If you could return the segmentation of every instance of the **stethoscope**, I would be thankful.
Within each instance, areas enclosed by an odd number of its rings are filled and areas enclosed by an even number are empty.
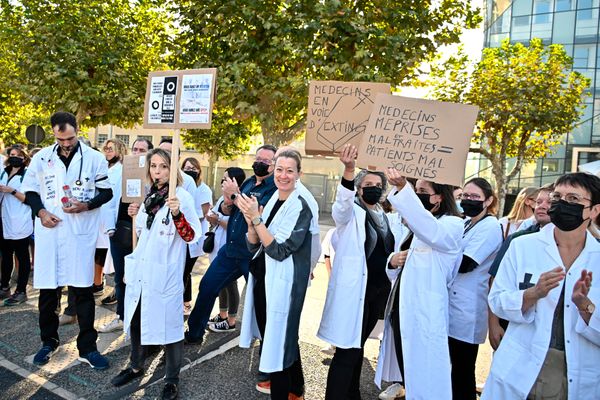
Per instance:
[[[78,178],[75,182],[75,185],[80,186],[83,184],[81,179],[83,163],[83,156],[82,147],[80,143],[78,143],[78,150],[81,156],[79,170]],[[53,149],[52,154],[57,153],[57,147],[60,145],[56,144],[55,145]]]

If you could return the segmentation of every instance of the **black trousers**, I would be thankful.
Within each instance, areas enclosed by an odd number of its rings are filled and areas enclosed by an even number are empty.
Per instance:
[[[364,344],[379,319],[382,317],[390,289],[390,284],[382,288],[375,288],[367,286],[365,296],[362,325],[361,342],[361,348],[356,348],[344,349],[337,347],[328,372],[325,400],[360,399],[360,379],[364,354]]]
[[[298,344],[296,347],[298,353],[295,362],[290,366],[280,371],[270,373],[271,391],[270,399],[281,400],[288,400],[289,392],[299,396],[304,395],[304,380],[299,349]],[[255,314],[260,334],[264,338],[267,317],[266,312],[266,299],[264,279],[256,279],[253,294],[255,305]],[[284,331],[279,334],[285,334]]]
[[[453,396],[453,400],[476,400],[476,386],[475,367],[479,345],[464,342],[453,338],[449,338],[449,349],[452,366],[451,376]]]
[[[184,284],[184,302],[191,302],[192,298],[191,277],[191,273],[198,257],[190,257],[189,247],[186,246],[186,260],[184,270],[183,280]]]
[[[13,253],[18,260],[19,266],[16,292],[25,293],[31,269],[31,264],[29,248],[29,237],[26,238],[16,240],[4,239],[0,238],[0,250],[2,254],[1,269],[1,288],[8,288],[14,264],[13,263]]]
[[[74,306],[78,320],[79,328],[79,333],[77,339],[77,347],[81,356],[97,350],[96,343],[97,337],[97,333],[94,328],[95,310],[95,304],[93,295],[92,286],[84,288],[76,287],[69,287],[74,297]],[[42,343],[56,349],[60,343],[58,333],[59,320],[57,311],[61,287],[57,289],[40,289],[39,300],[39,323]]]
[[[141,345],[141,301],[137,307],[132,318],[130,326],[131,353],[130,362],[132,368],[136,370],[143,369],[148,352],[148,346]],[[182,366],[184,342],[182,340],[177,342],[165,345],[166,370],[165,379],[166,383],[179,384],[179,373]]]

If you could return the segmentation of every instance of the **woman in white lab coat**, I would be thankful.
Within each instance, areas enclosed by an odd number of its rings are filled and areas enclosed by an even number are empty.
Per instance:
[[[336,347],[327,379],[326,400],[360,398],[360,379],[365,343],[378,320],[382,318],[391,285],[385,273],[388,256],[394,251],[394,237],[383,209],[379,203],[386,189],[387,183],[384,173],[364,170],[354,177],[356,152],[356,147],[348,145],[342,149],[340,160],[345,167],[341,183],[338,188],[332,214],[337,227],[332,237],[332,244],[335,250],[331,277],[329,281],[325,305],[317,337]]]
[[[488,315],[487,298],[489,283],[489,269],[503,240],[502,227],[495,216],[497,199],[489,182],[482,178],[473,178],[464,185],[460,204],[466,218],[462,243],[463,254],[458,274],[449,291],[449,311],[450,315],[449,338],[449,345],[452,368],[453,399],[475,400],[476,396],[475,366],[479,344],[485,343],[487,331],[487,319]]]
[[[274,178],[277,189],[261,213],[256,198],[242,194],[237,203],[248,224],[247,242],[249,250],[255,254],[250,264],[250,272],[246,294],[240,343],[240,347],[250,347],[256,338],[261,338],[263,342],[259,370],[270,374],[271,400],[304,399],[304,382],[298,341],[300,317],[309,279],[311,260],[311,240],[310,227],[312,215],[309,205],[301,196],[295,186],[301,170],[301,155],[296,151],[288,150],[280,152],[275,161]]]
[[[170,154],[163,149],[153,149],[146,157],[147,177],[153,183],[150,191],[143,203],[142,212],[138,212],[140,206],[135,203],[129,206],[129,214],[136,217],[136,226],[140,235],[137,247],[125,259],[125,278],[126,284],[124,329],[131,339],[131,366],[122,371],[112,381],[113,385],[120,386],[143,374],[145,354],[144,345],[166,345],[166,383],[163,393],[163,398],[176,398],[178,391],[179,371],[182,361],[184,330],[183,305],[183,272],[186,254],[186,244],[197,241],[201,230],[193,199],[181,186],[182,177],[178,170],[176,196],[167,199],[169,188]]]
[[[463,231],[463,222],[459,214],[453,194],[453,187],[419,179],[416,184],[416,193],[396,169],[387,169],[389,183],[396,185],[396,189],[391,191],[387,198],[403,217],[413,236],[408,250],[395,253],[390,257],[387,272],[394,285],[400,279],[397,297],[389,299],[385,321],[384,335],[377,366],[376,383],[380,384],[382,379],[391,382],[405,381],[406,399],[452,399],[450,358],[448,346],[448,288],[457,274],[461,254],[461,242]]]
[[[0,294],[0,299],[5,299],[4,304],[10,306],[22,303],[27,300],[26,289],[31,268],[29,246],[29,239],[33,232],[33,222],[30,207],[24,203],[25,195],[21,190],[21,185],[30,159],[25,149],[19,145],[15,145],[8,148],[7,153],[8,157],[4,162],[5,168],[0,175],[1,211],[1,223],[2,233],[0,237],[0,250],[2,254]],[[9,285],[13,267],[13,253],[19,262],[18,278],[16,289],[11,295]]]

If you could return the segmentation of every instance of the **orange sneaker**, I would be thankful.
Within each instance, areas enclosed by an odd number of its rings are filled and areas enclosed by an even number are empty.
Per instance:
[[[266,394],[270,394],[271,392],[271,384],[270,380],[268,381],[262,381],[257,383],[256,386],[256,390],[262,393]]]
[[[288,400],[304,400],[304,399],[303,395],[299,396],[294,394],[295,393],[289,393],[288,396]]]

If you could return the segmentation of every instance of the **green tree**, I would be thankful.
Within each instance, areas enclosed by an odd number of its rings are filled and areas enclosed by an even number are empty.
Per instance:
[[[394,85],[406,83],[418,73],[421,63],[430,59],[441,45],[458,42],[462,29],[475,27],[481,18],[469,0],[417,1],[345,0],[310,2],[297,0],[283,1],[175,0],[181,25],[181,29],[173,55],[175,64],[182,68],[216,66],[219,70],[219,103],[235,109],[237,119],[246,120],[255,119],[259,121],[265,142],[277,145],[289,143],[302,132],[305,124],[308,81],[312,79],[331,80],[388,82]]]
[[[477,105],[480,109],[472,144],[471,152],[480,153],[490,161],[500,201],[499,213],[502,213],[508,184],[520,171],[524,164],[553,153],[553,148],[560,143],[565,134],[572,130],[582,113],[585,91],[589,86],[589,80],[577,72],[571,71],[572,62],[561,45],[543,46],[541,39],[532,39],[528,47],[520,43],[512,44],[506,39],[500,47],[484,49],[481,61],[471,69],[466,56],[459,54],[432,70],[433,97],[439,100],[458,102]],[[515,164],[508,171],[507,162],[509,158],[515,158]]]
[[[206,153],[209,157],[209,171],[205,178],[208,185],[215,188],[216,179],[217,163],[220,159],[231,160],[249,150],[250,142],[252,136],[258,134],[258,127],[252,127],[234,118],[232,109],[215,109],[213,110],[211,130],[189,130],[182,134],[182,141],[188,147],[193,147],[201,153]]]
[[[52,111],[61,110],[73,112],[77,117],[78,122],[90,126],[109,123],[127,127],[141,121],[148,72],[165,66],[163,60],[169,39],[169,13],[165,13],[159,2],[150,0],[102,0],[76,1],[0,0],[1,13],[0,24],[0,39],[9,44],[8,53],[15,59],[16,73],[7,77],[9,84],[18,90],[23,101]]]

